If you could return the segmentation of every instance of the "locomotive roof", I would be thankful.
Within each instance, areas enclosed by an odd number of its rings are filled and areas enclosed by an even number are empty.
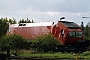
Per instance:
[[[64,24],[65,26],[70,27],[80,27],[80,26],[73,22],[63,21],[58,21]]]
[[[11,24],[10,27],[29,27],[42,26],[49,26],[53,25],[53,22],[41,22],[37,23],[25,23],[15,24]]]

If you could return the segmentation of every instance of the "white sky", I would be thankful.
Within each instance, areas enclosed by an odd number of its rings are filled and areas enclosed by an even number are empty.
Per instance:
[[[89,18],[86,19],[81,17],[90,17],[90,0],[0,0],[0,17],[6,18],[5,17],[11,18],[14,17],[17,21],[17,22],[21,19],[26,19],[28,17],[31,21],[33,18],[34,22],[38,22],[51,21],[58,21],[61,17],[65,17],[66,19],[66,21],[72,21],[80,25],[83,20],[85,26],[89,21],[90,23],[90,18]]]

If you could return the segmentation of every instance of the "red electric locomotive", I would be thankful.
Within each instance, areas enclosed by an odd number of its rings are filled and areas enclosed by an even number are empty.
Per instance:
[[[63,21],[60,21],[56,22],[47,22],[33,23],[25,23],[15,24],[11,24],[9,27],[9,33],[11,34],[15,33],[20,35],[28,39],[28,40],[32,40],[36,38],[38,36],[39,36],[50,33],[53,34],[54,38],[55,38],[63,45],[76,44],[77,41],[79,40],[83,40],[83,33],[81,27],[76,24],[77,23],[71,22]]]

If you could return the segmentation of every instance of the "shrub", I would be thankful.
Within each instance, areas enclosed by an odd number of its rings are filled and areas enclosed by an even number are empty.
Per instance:
[[[82,56],[86,56],[90,55],[90,51],[85,51],[87,52],[83,52]]]
[[[0,40],[1,45],[7,49],[7,48],[14,49],[23,49],[27,47],[28,45],[27,46],[28,43],[26,39],[19,35],[15,34],[9,34],[11,35],[6,35],[2,36],[2,40]],[[24,45],[23,46],[23,44],[24,44]]]
[[[39,37],[35,39],[31,45],[37,49],[37,51],[42,52],[52,51],[55,47],[57,43],[58,45],[58,41],[56,39],[55,40],[51,34],[47,34],[49,35],[44,35]]]
[[[1,40],[0,41],[0,47],[1,49],[0,50],[5,51],[7,51],[8,56],[10,54],[10,50],[13,49],[13,50],[22,49],[27,49],[28,47],[28,43],[26,39],[19,35],[13,34],[9,34],[11,35],[6,35],[2,36]]]

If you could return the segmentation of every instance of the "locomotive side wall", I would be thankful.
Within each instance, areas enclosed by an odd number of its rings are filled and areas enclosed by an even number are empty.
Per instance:
[[[10,30],[11,30],[10,33],[12,34],[13,33],[18,34],[30,40],[34,39],[39,36],[50,33],[50,29],[48,29],[48,26],[37,26],[35,27],[13,27],[15,28],[11,27]]]

